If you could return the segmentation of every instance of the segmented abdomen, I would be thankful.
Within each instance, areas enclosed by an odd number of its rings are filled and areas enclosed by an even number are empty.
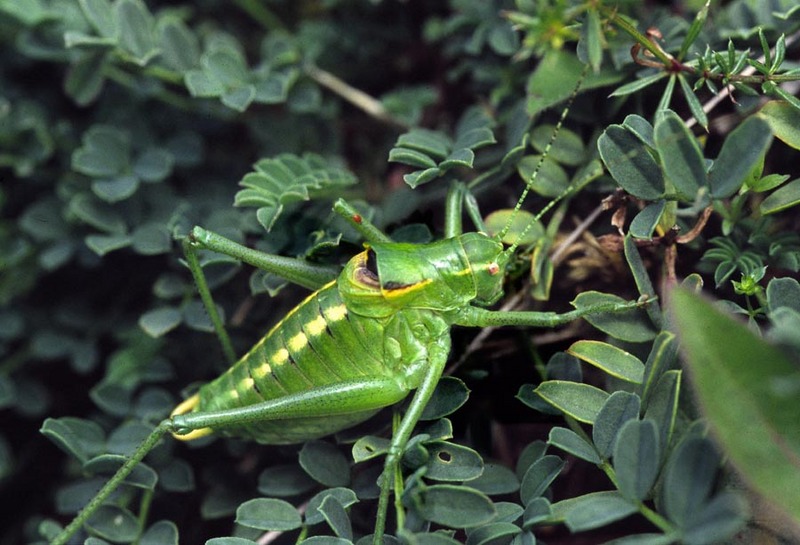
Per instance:
[[[336,285],[332,282],[310,296],[296,307],[244,356],[220,377],[202,387],[199,392],[200,399],[195,411],[202,412],[237,408],[347,380],[387,376],[391,375],[383,363],[383,325],[377,320],[350,314],[342,301]],[[235,426],[219,431],[252,438],[259,442],[273,444],[299,442],[329,434],[356,424],[368,418],[374,411],[337,416],[284,420],[275,420]]]

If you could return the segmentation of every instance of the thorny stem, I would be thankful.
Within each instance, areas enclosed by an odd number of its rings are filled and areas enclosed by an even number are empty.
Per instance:
[[[139,446],[114,475],[101,489],[65,529],[52,540],[50,545],[65,545],[69,540],[83,525],[143,459],[155,446],[166,432],[170,431],[172,424],[170,419],[161,422]]]

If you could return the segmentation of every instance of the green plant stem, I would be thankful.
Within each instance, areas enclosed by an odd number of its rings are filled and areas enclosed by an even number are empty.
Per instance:
[[[165,433],[171,429],[172,425],[171,420],[165,419],[151,433],[137,448],[114,475],[92,499],[86,506],[61,533],[54,538],[50,545],[65,545],[73,534],[74,535],[111,494],[155,446]]]
[[[263,27],[268,30],[286,30],[285,24],[281,21],[279,17],[266,7],[263,0],[234,0],[233,3],[246,13]]]
[[[138,517],[139,525],[141,529],[145,528],[154,495],[153,490],[146,490],[142,495]],[[138,545],[141,540],[141,533],[135,541],[133,545]]]
[[[166,104],[185,111],[195,111],[197,108],[195,103],[190,99],[168,90],[162,88],[153,96]],[[108,64],[103,69],[104,74],[107,78],[124,87],[130,89],[136,88],[136,82],[134,76],[119,67]]]
[[[611,23],[634,39],[634,41],[650,52],[667,67],[672,66],[674,61],[663,51],[652,43],[646,36],[641,33],[625,18],[618,15],[615,8],[599,6],[599,9],[602,15],[606,16]]]

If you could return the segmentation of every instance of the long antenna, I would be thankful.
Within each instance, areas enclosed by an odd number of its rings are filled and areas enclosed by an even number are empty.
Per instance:
[[[503,229],[498,236],[500,240],[506,235],[511,226],[516,215],[521,208],[550,151],[551,147],[557,139],[560,130],[565,120],[583,82],[588,72],[589,65],[586,64],[574,87],[565,107],[562,111],[561,115],[545,148],[512,213]],[[525,228],[518,236],[506,253],[511,254],[517,249],[519,243],[530,230],[544,215],[573,190],[573,186],[571,183],[561,194],[552,200],[538,213],[534,217]]]

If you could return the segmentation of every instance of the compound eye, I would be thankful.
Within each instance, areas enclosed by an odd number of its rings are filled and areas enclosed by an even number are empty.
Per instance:
[[[495,262],[493,262],[488,265],[487,270],[489,274],[489,275],[493,276],[499,273],[500,272],[500,268],[498,264]]]
[[[367,251],[366,270],[373,276],[376,281],[379,279],[379,275],[377,265],[377,258],[374,250],[370,249]]]
[[[379,277],[377,267],[377,261],[376,256],[373,250],[369,249],[367,252],[367,258],[365,263],[357,269],[357,274],[360,281],[369,286],[376,288],[380,287]]]

